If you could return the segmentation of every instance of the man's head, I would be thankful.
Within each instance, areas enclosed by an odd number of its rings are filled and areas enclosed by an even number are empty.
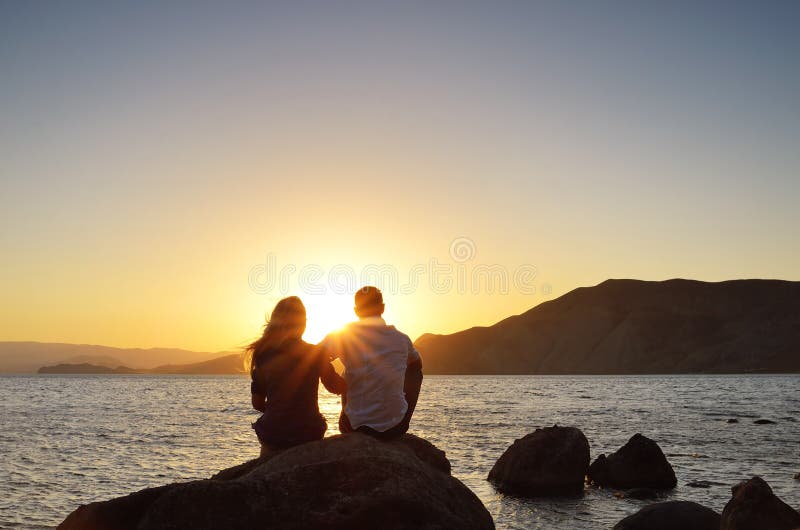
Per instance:
[[[385,308],[383,301],[382,294],[378,288],[371,286],[365,286],[358,290],[355,295],[355,312],[359,318],[365,318],[375,316],[381,316]]]

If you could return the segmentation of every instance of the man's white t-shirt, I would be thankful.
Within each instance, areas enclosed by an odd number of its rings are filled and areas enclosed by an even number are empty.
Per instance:
[[[381,317],[368,317],[352,323],[340,331],[329,334],[320,344],[333,360],[338,357],[345,367],[344,378],[348,386],[345,412],[353,429],[365,426],[383,432],[399,424],[406,414],[408,407],[403,389],[407,365],[420,359],[409,337],[392,326],[388,326]]]

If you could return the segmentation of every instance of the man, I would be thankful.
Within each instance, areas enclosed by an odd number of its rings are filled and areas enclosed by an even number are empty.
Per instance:
[[[327,336],[320,344],[331,360],[339,358],[345,369],[343,376],[347,384],[347,391],[342,396],[343,409],[340,418],[340,429],[342,433],[358,431],[383,439],[399,436],[407,431],[419,395],[422,379],[422,362],[409,337],[392,326],[388,326],[382,317],[385,308],[381,292],[376,287],[368,286],[359,290],[355,295],[355,312],[359,320],[348,325],[343,329]]]

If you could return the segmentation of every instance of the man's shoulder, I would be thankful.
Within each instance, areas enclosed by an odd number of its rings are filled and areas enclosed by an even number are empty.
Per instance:
[[[408,335],[407,335],[393,326],[387,326],[388,335],[391,336],[391,342],[399,346],[401,345],[408,349],[413,349],[413,343]]]
[[[379,341],[383,337],[393,342],[401,342],[412,344],[412,342],[408,335],[397,329],[394,325],[390,325],[383,323],[366,323],[362,321],[356,321],[347,324],[338,330],[332,332],[327,335],[320,344],[330,344],[328,345],[341,344],[344,342],[362,342],[365,336],[370,336]]]
[[[411,342],[411,340],[409,336],[396,328],[395,326],[389,326],[397,336],[409,342]]]
[[[352,341],[354,336],[358,335],[359,329],[358,331],[357,322],[352,322],[346,324],[340,328],[330,332],[319,342],[318,347],[324,348],[334,348],[341,347],[342,345]]]

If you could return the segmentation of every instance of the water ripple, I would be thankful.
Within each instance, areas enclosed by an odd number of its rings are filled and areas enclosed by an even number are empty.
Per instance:
[[[637,431],[657,440],[675,467],[679,486],[663,498],[697,501],[719,511],[731,496],[729,486],[756,473],[763,476],[789,505],[800,506],[800,484],[791,477],[800,470],[800,437],[796,420],[800,376],[487,376],[483,377],[427,376],[411,430],[446,451],[456,476],[476,492],[492,514],[499,529],[609,527],[648,502],[614,496],[613,490],[588,489],[581,498],[524,500],[500,495],[484,480],[494,462],[510,443],[538,427],[556,424],[580,426],[591,442],[592,457],[615,450]],[[258,445],[250,425],[256,413],[249,409],[249,384],[246,378],[231,376],[0,376],[0,481],[5,492],[0,498],[0,527],[30,530],[53,527],[81,503],[105,499],[167,482],[206,478],[216,471],[257,456]],[[328,435],[336,434],[339,398],[322,391],[319,404],[329,423]],[[776,418],[776,425],[754,425],[754,418]],[[709,482],[709,488],[690,487],[689,482]],[[741,418],[740,423],[727,424],[729,418]]]

